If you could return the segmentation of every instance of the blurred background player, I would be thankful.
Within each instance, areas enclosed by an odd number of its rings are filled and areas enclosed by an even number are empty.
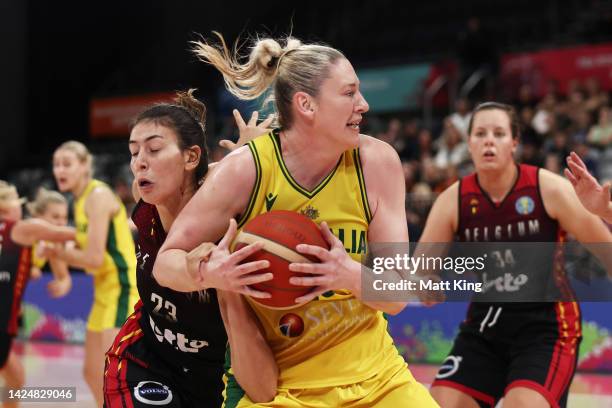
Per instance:
[[[567,181],[550,171],[514,162],[514,156],[519,137],[519,127],[516,112],[511,106],[494,102],[479,104],[474,110],[468,130],[468,144],[476,172],[455,183],[441,194],[433,205],[419,244],[451,242],[456,239],[460,242],[562,242],[565,230],[582,242],[612,242],[612,236],[601,220],[586,211]],[[494,292],[495,300],[472,302],[452,348],[432,385],[431,393],[442,407],[462,407],[494,406],[503,397],[503,407],[566,407],[569,387],[575,371],[581,337],[581,318],[578,303],[569,301],[508,303],[521,292],[504,293],[503,285],[493,285],[490,290]],[[530,284],[545,286],[556,267],[554,254],[544,248],[537,248],[538,271],[530,270],[514,271],[509,263],[500,267],[502,272],[527,274]],[[537,225],[537,228],[520,231],[519,223]],[[567,284],[566,278],[561,274],[561,285]]]
[[[169,407],[221,407],[223,385],[222,381],[227,339],[214,291],[185,293],[160,285],[151,272],[158,252],[175,218],[199,187],[208,170],[205,130],[206,107],[190,92],[178,93],[173,104],[158,104],[144,111],[135,119],[130,138],[131,167],[135,180],[135,195],[138,202],[132,217],[138,229],[138,255],[137,282],[141,300],[117,336],[107,355],[104,389],[106,408],[148,406],[146,401],[153,401],[152,393],[163,396]],[[269,119],[256,126],[257,112],[246,125],[236,110],[236,118],[240,131],[240,140],[237,144],[225,142],[228,148],[234,149],[256,136],[266,133]],[[213,244],[204,244],[193,252],[206,258]]]
[[[55,242],[64,242],[75,238],[75,229],[64,226],[57,226],[40,219],[22,220],[22,205],[25,200],[19,198],[16,187],[0,179],[0,373],[5,381],[5,387],[12,389],[18,389],[24,386],[25,380],[24,369],[12,348],[13,339],[17,333],[21,303],[21,299],[29,278],[31,262],[31,245],[40,240]],[[10,408],[16,407],[17,403],[5,401],[3,406]]]
[[[257,40],[244,64],[229,52],[220,34],[221,45],[196,42],[196,55],[222,72],[229,91],[241,99],[254,99],[272,89],[280,128],[249,143],[248,148],[238,149],[219,163],[176,220],[156,260],[154,274],[163,273],[168,284],[189,276],[195,288],[218,287],[222,315],[228,332],[231,362],[225,393],[225,406],[299,407],[304,406],[437,406],[426,389],[415,381],[389,335],[383,312],[396,314],[404,308],[404,303],[363,303],[360,298],[361,254],[366,252],[366,236],[368,242],[408,242],[404,205],[404,186],[399,158],[389,145],[359,133],[359,125],[368,106],[359,89],[359,81],[352,66],[342,53],[331,47],[307,44],[288,37],[284,46],[272,38]],[[219,264],[232,265],[236,254],[230,255],[227,247],[238,226],[262,213],[279,209],[303,212],[320,224],[331,250],[298,245],[297,251],[319,257],[320,264],[292,264],[290,269],[315,274],[309,278],[294,278],[293,284],[317,287],[310,294],[295,300],[306,304],[290,311],[304,324],[304,329],[285,336],[279,328],[279,321],[288,311],[267,309],[237,294],[261,297],[246,281],[228,282],[218,278],[211,270]],[[219,240],[231,217],[229,230],[206,264],[189,263],[188,253],[201,242]],[[306,319],[323,314],[327,317],[316,325]],[[346,232],[343,244],[329,229]],[[257,324],[261,325],[265,342],[260,342],[261,334]],[[345,246],[354,248],[348,255]],[[352,235],[356,242],[348,242]]]
[[[70,291],[72,283],[67,264],[59,259],[53,259],[49,260],[40,256],[45,245],[54,245],[45,241],[38,241],[32,247],[32,257],[31,278],[36,279],[42,277],[42,269],[48,261],[54,279],[48,283],[48,289],[50,296],[55,298],[64,296]],[[40,187],[34,201],[27,203],[26,207],[31,216],[42,219],[56,226],[66,226],[68,223],[68,203],[65,197],[57,192]]]
[[[75,141],[68,141],[58,147],[53,156],[53,172],[60,192],[70,192],[74,196],[73,211],[77,231],[76,240],[78,248],[45,247],[43,254],[54,256],[73,266],[85,269],[94,278],[94,301],[88,318],[85,346],[84,376],[99,407],[103,404],[104,355],[138,299],[136,284],[136,262],[134,242],[130,231],[124,206],[107,185],[102,182],[92,178],[92,156],[84,145]]]

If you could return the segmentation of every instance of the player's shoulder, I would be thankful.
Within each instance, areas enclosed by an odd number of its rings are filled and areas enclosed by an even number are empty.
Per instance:
[[[256,177],[256,168],[253,156],[249,148],[245,145],[231,152],[222,159],[210,170],[205,180],[204,184],[212,184],[223,185],[227,187],[235,186],[237,188],[241,188],[248,184],[252,185]]]
[[[359,147],[360,155],[368,157],[368,158],[384,160],[387,159],[393,159],[397,158],[399,161],[399,156],[393,146],[392,146],[386,142],[368,135],[360,134],[359,139]]]
[[[446,212],[453,215],[456,213],[459,203],[459,196],[460,192],[459,190],[460,182],[456,181],[448,187],[438,194],[434,202],[433,206]]]
[[[398,169],[401,167],[401,162],[398,154],[394,148],[389,144],[383,141],[370,136],[361,134],[359,141],[359,153],[364,169],[371,169],[373,168],[382,171],[388,170],[393,168]]]

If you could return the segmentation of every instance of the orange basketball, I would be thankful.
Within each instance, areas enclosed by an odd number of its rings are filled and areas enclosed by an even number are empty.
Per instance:
[[[272,272],[273,279],[265,282],[253,285],[254,289],[270,293],[272,298],[253,300],[267,307],[277,309],[289,309],[297,306],[295,299],[308,293],[313,287],[291,285],[289,279],[294,276],[309,276],[309,274],[291,272],[288,267],[291,262],[319,262],[318,258],[298,253],[295,248],[300,243],[319,246],[328,249],[329,247],[316,223],[303,215],[292,211],[277,210],[260,215],[249,221],[234,241],[234,251],[259,240],[264,242],[264,249],[246,258],[243,263],[260,260],[267,260],[271,263],[269,269],[256,271],[256,273]]]

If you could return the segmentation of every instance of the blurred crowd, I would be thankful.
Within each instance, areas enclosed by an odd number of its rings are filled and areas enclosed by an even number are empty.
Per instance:
[[[594,175],[603,182],[612,179],[612,116],[609,93],[603,90],[597,80],[592,78],[582,81],[574,80],[569,83],[567,93],[562,94],[557,83],[553,81],[549,82],[544,97],[538,98],[529,84],[520,87],[514,100],[510,101],[517,111],[521,125],[521,135],[516,157],[518,162],[542,167],[558,174],[562,174],[566,157],[572,150],[577,152]],[[403,120],[396,117],[372,127],[374,136],[389,143],[395,147],[402,161],[407,193],[406,206],[410,228],[411,240],[417,240],[424,226],[427,214],[436,194],[473,170],[467,144],[469,120],[473,102],[465,98],[456,100],[454,111],[443,117],[438,125],[431,128],[424,127],[419,117],[409,117]]]
[[[516,156],[517,161],[542,167],[561,175],[569,151],[576,151],[585,162],[592,173],[602,182],[612,179],[612,116],[609,93],[602,89],[598,81],[591,79],[570,81],[567,92],[562,93],[557,82],[549,82],[544,96],[538,98],[530,85],[524,84],[517,90],[515,98],[509,101],[516,108],[521,124],[521,134]],[[384,118],[368,112],[362,131],[385,141],[395,147],[402,161],[406,190],[406,208],[411,241],[418,240],[430,208],[437,194],[473,170],[467,144],[470,113],[475,101],[460,97],[454,104],[454,111],[439,113],[438,118],[430,127],[425,127],[420,112],[402,113]],[[125,140],[120,140],[113,145],[89,145],[96,154],[94,165],[96,177],[110,184],[124,203],[128,211],[135,205],[131,192],[132,175],[129,166],[129,156]],[[15,183],[22,194],[33,197],[40,185],[54,190],[55,186],[49,168],[26,169],[11,176],[10,181]],[[217,140],[212,133],[218,133],[229,138],[232,131],[237,138],[237,131],[233,123],[233,118],[228,118],[229,125],[219,132],[209,132],[210,161],[219,161],[228,151],[216,145]]]

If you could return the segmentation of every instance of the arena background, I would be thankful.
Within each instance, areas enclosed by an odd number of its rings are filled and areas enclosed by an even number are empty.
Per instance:
[[[105,1],[101,2],[3,0],[0,6],[0,88],[4,92],[0,102],[0,178],[16,183],[21,193],[32,198],[39,186],[55,188],[50,168],[52,150],[68,138],[84,141],[96,155],[96,176],[109,182],[130,207],[127,137],[129,120],[148,103],[168,99],[176,89],[198,88],[197,96],[208,104],[207,127],[211,157],[217,161],[225,153],[215,145],[218,139],[237,137],[230,110],[237,106],[245,116],[257,105],[236,102],[223,88],[219,73],[197,61],[189,51],[189,41],[218,30],[231,41],[256,33],[278,35],[290,32],[303,40],[325,42],[343,51],[355,66],[371,109],[362,131],[393,144],[402,158],[407,189],[406,208],[412,241],[417,241],[430,206],[437,193],[471,170],[465,146],[466,111],[478,101],[494,99],[511,103],[520,111],[524,134],[517,159],[561,173],[567,152],[577,150],[600,180],[612,179],[612,117],[608,111],[612,86],[612,0],[567,1],[485,0],[408,2],[393,1],[281,2],[231,4],[220,2]],[[30,283],[25,298],[23,340],[82,343],[91,295],[91,280],[76,270],[72,294],[58,302],[49,299],[44,288],[49,275]],[[415,304],[390,320],[393,336],[409,362],[441,363],[465,312],[465,305],[444,304],[428,309]],[[584,339],[581,346],[579,370],[612,373],[612,317],[609,303],[584,303]]]

